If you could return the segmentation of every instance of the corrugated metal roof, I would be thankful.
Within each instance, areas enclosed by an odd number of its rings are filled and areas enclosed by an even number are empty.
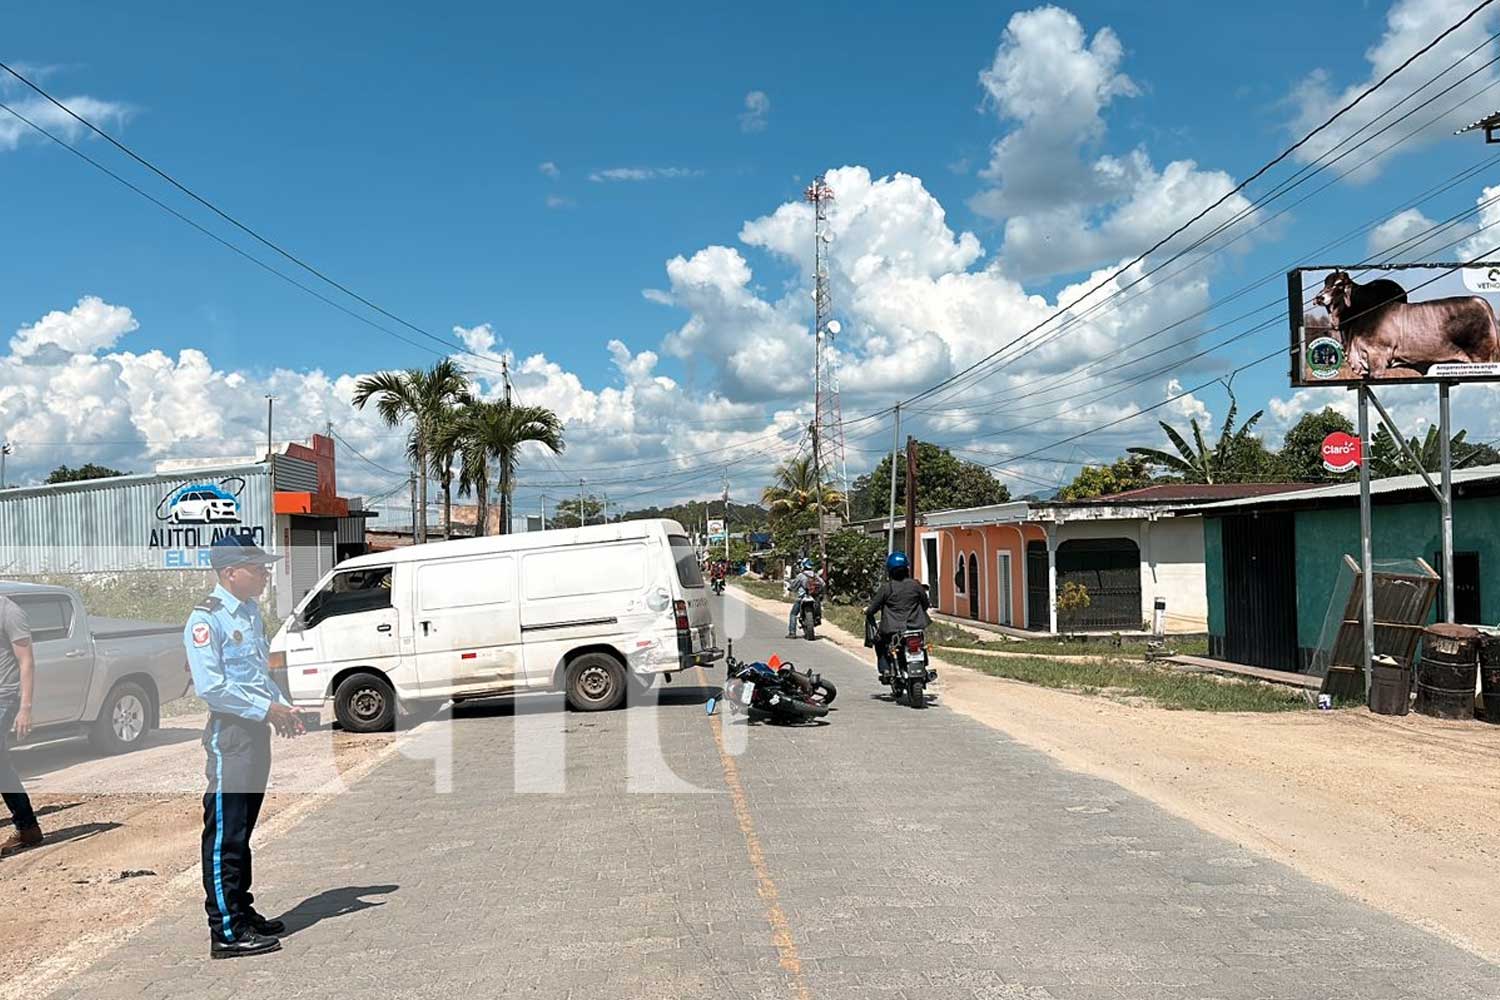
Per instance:
[[[1149,486],[1104,496],[1069,502],[1053,501],[1058,504],[1077,503],[1081,504],[1142,503],[1178,503],[1207,502],[1261,496],[1315,488],[1316,484],[1298,483],[1255,483],[1209,484],[1169,483]]]
[[[1280,505],[1350,500],[1357,500],[1360,490],[1358,482],[1319,487],[1271,496],[1249,497],[1194,507],[1195,511],[1208,512]],[[1418,473],[1371,480],[1371,496],[1377,496],[1413,492],[1430,497],[1425,481]],[[1500,464],[1453,470],[1452,479],[1455,486],[1479,483],[1494,483],[1500,486]],[[1430,473],[1434,484],[1438,484],[1438,473]]]

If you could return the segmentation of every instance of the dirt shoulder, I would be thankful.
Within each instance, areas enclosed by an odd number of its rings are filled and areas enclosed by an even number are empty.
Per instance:
[[[1045,752],[1068,768],[1110,780],[1210,832],[1295,868],[1305,875],[1434,932],[1489,959],[1500,960],[1500,895],[1493,890],[1500,859],[1500,727],[1477,723],[1444,722],[1414,715],[1400,718],[1374,716],[1363,708],[1326,712],[1263,714],[1174,711],[1115,702],[998,678],[938,660],[940,703]],[[825,624],[825,637],[862,657],[869,655],[857,637]],[[758,609],[773,614],[785,606],[737,590],[737,595]]]
[[[43,995],[161,910],[185,898],[201,898],[199,867],[203,783],[202,716],[168,717],[148,748],[118,757],[96,758],[81,741],[18,749],[13,756],[33,799],[49,843],[0,862],[0,981],[0,1000]],[[325,729],[293,742],[278,742],[271,786],[255,838],[258,845],[268,842],[369,772],[393,751],[396,737],[353,737]],[[0,833],[10,832],[6,815]]]

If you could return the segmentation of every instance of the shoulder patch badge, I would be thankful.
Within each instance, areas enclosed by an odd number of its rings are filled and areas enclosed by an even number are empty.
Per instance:
[[[211,630],[209,625],[205,623],[198,623],[193,626],[191,634],[193,644],[197,647],[203,647],[209,645],[211,638]]]

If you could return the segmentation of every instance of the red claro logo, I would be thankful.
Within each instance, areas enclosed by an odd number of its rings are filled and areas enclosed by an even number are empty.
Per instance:
[[[1360,465],[1362,458],[1362,443],[1359,437],[1343,432],[1334,432],[1326,436],[1321,446],[1322,463],[1329,472],[1340,473],[1351,471]]]

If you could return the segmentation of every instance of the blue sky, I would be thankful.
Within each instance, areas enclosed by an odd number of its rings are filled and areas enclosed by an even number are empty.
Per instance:
[[[154,9],[56,3],[9,11],[2,59],[28,68],[58,97],[89,96],[116,109],[109,128],[198,191],[402,317],[444,336],[485,323],[519,360],[539,354],[590,392],[628,389],[631,379],[605,345],[615,338],[689,400],[722,399],[693,420],[734,409],[739,428],[796,402],[724,375],[723,344],[763,334],[714,308],[695,306],[667,274],[667,261],[715,246],[733,247],[754,274],[745,287],[790,322],[807,272],[768,239],[746,243],[741,228],[795,200],[813,172],[848,165],[917,177],[926,203],[940,205],[954,240],[970,231],[984,253],[944,257],[949,272],[978,272],[998,261],[1025,292],[1047,297],[1128,253],[1060,255],[1045,267],[1004,224],[1030,210],[976,211],[987,189],[1021,190],[1017,173],[982,177],[996,142],[1024,125],[981,81],[1020,6],[758,5],[729,13],[698,5],[648,11],[588,3],[513,11],[486,4],[393,8],[338,3]],[[134,324],[98,351],[204,351],[214,372],[273,382],[272,368],[337,375],[431,362],[432,356],[372,330],[254,269],[57,148],[27,138],[0,153],[0,226],[12,239],[0,280],[0,332],[7,336],[90,295],[129,311]],[[1069,3],[1089,54],[1121,76],[1074,150],[1084,167],[1138,153],[1157,173],[1176,160],[1237,180],[1289,141],[1298,122],[1321,106],[1300,87],[1318,73],[1332,94],[1370,79],[1373,46],[1413,47],[1433,32],[1389,24],[1383,4],[1341,18],[1336,43],[1300,5],[1274,2],[1236,8],[1176,3]],[[1205,268],[1205,302],[1279,266],[1332,233],[1373,217],[1486,155],[1476,141],[1432,141],[1390,160],[1374,175],[1332,188],[1273,229]],[[212,434],[163,443],[163,407],[132,395],[126,409],[101,420],[142,445],[87,449],[90,427],[43,416],[44,399],[5,413],[11,438],[41,442],[15,456],[22,470],[99,457],[139,465],[178,451],[201,453]],[[851,317],[862,331],[849,348],[855,411],[889,403],[896,386],[853,369],[909,350],[926,332],[887,301]],[[671,441],[671,422],[614,455],[607,445],[615,431],[596,414],[579,417],[576,460],[592,467],[700,450]],[[1111,243],[1103,221],[1128,195],[1079,208],[1111,252],[1196,206],[1185,189],[1173,214],[1116,225]],[[1243,401],[1292,400],[1282,365],[1265,366],[1235,381]],[[1185,385],[1277,346],[1280,328],[1179,375]],[[181,208],[187,204],[95,139],[80,146]],[[1474,205],[1489,171],[1421,209],[1432,220]],[[386,464],[399,465],[399,442],[352,421],[346,431]],[[1438,2],[1402,6],[1407,21],[1451,23],[1466,5]],[[911,391],[950,371],[968,348],[954,345],[950,357],[911,365]],[[720,333],[664,343],[695,316]],[[566,387],[537,371],[534,393],[549,402]],[[759,91],[769,108],[747,128],[746,95]],[[1074,428],[1062,418],[1010,452]],[[648,179],[590,180],[612,170],[646,171]],[[1186,298],[1151,317],[1164,322],[1190,307]],[[1222,394],[1202,393],[1202,408],[1222,414]],[[1413,83],[1427,79],[1446,59],[1408,72]],[[1073,112],[1041,110],[1039,130]],[[243,420],[217,428],[221,439],[251,425]],[[674,305],[646,298],[644,289],[664,290]],[[846,297],[859,296],[851,264]],[[1341,256],[1363,257],[1363,239]],[[1500,105],[1500,90],[1476,101]]]

